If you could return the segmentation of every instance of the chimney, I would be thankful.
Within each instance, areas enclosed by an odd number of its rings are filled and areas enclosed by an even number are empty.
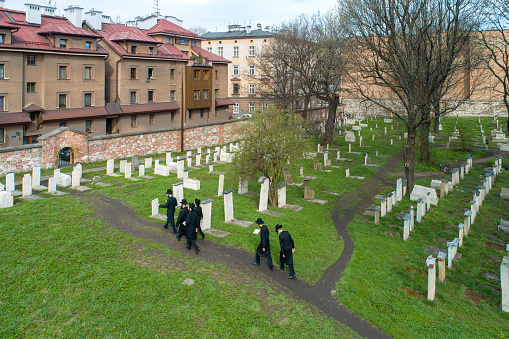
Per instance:
[[[83,18],[82,20],[83,14],[83,8],[76,6],[71,6],[65,9],[64,10],[64,15],[75,27],[82,28],[82,24]]]
[[[102,30],[102,12],[100,11],[96,11],[93,9],[90,11],[85,13],[85,19],[88,25],[92,28],[98,30]]]
[[[102,15],[101,18],[101,23],[105,23],[110,24],[114,22],[112,21],[110,16]]]
[[[257,25],[257,29],[260,30],[262,29],[262,27],[261,23],[258,23]]]
[[[270,31],[270,26],[265,26],[265,31]]]
[[[55,17],[56,7],[40,6],[42,11],[42,14],[48,16]]]
[[[251,25],[246,25],[246,30],[247,34],[250,34],[251,32]]]
[[[4,8],[4,6],[5,0],[0,0],[0,8]]]
[[[26,21],[27,23],[40,25],[41,23],[41,7],[37,5],[31,4],[25,4],[26,10]]]

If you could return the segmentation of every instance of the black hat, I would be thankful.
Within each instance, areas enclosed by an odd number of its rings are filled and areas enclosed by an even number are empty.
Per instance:
[[[195,204],[194,203],[190,203],[189,206],[189,207],[192,211],[195,207]]]
[[[166,193],[167,194],[172,194],[173,193],[171,189],[168,189]]]
[[[282,225],[278,224],[275,226],[276,233],[278,230],[278,229],[282,229]]]
[[[195,203],[198,207],[200,205],[201,201],[200,200],[196,198],[195,201]]]
[[[179,203],[182,205],[187,205],[187,200],[185,199],[181,199],[183,200]]]
[[[264,221],[260,218],[259,218],[254,222],[259,225],[264,224]]]

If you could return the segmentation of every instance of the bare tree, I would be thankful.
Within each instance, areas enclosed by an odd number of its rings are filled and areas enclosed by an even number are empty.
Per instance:
[[[193,26],[189,28],[189,32],[190,31],[201,36],[208,32],[208,29],[204,28],[206,27],[198,26]]]
[[[487,23],[491,26],[492,30],[481,31],[481,40],[487,52],[487,67],[497,82],[493,88],[494,92],[499,93],[502,97],[503,102],[506,108],[508,116],[507,125],[506,127],[509,132],[509,32],[506,28],[509,21],[509,3],[504,0],[488,0],[488,7],[490,10],[487,14]]]
[[[350,78],[355,88],[363,97],[391,113],[405,123],[408,133],[405,150],[405,173],[409,189],[413,188],[414,178],[416,139],[417,129],[425,122],[430,120],[430,113],[434,107],[433,102],[442,97],[438,92],[445,89],[445,85],[455,74],[452,70],[464,66],[463,54],[473,31],[478,29],[478,18],[479,2],[474,0],[339,0],[339,8],[344,25],[349,31],[354,47],[350,51],[355,56],[356,76]],[[447,88],[448,97],[453,98],[462,92]],[[378,99],[384,95],[397,99],[388,101]]]

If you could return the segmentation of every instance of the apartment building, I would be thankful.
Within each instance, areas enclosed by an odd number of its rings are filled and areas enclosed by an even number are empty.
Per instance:
[[[26,4],[26,12],[0,8],[0,148],[14,147],[37,142],[37,137],[63,126],[88,133],[92,137],[101,137],[111,134],[155,132],[228,120],[233,102],[228,100],[227,79],[229,61],[201,48],[201,37],[163,18],[156,18],[156,24],[149,29],[113,23],[110,17],[94,10],[83,13],[83,8],[76,6],[64,9],[65,17],[54,16],[55,7]]]
[[[202,36],[207,40],[202,42],[207,51],[232,61],[228,68],[228,96],[234,104],[233,109],[233,114],[238,114],[253,113],[257,110],[266,109],[268,104],[272,102],[271,98],[264,97],[260,90],[260,83],[256,80],[257,72],[256,66],[252,63],[257,53],[262,50],[265,44],[272,39],[273,35],[270,31],[270,26],[263,29],[261,24],[257,24],[257,28],[253,29],[248,25],[244,27],[236,24],[228,26],[228,31],[222,32],[209,32]]]

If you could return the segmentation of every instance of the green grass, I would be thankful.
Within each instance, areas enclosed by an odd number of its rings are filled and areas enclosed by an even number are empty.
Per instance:
[[[293,300],[257,282],[251,283],[241,276],[234,275],[226,269],[184,258],[171,251],[139,240],[104,227],[101,221],[94,218],[90,210],[79,198],[68,196],[20,204],[12,209],[0,210],[1,277],[0,286],[0,338],[27,337],[238,337],[354,337],[352,331],[336,322],[320,315],[300,301]],[[196,283],[192,286],[182,285],[184,278],[192,278]]]

